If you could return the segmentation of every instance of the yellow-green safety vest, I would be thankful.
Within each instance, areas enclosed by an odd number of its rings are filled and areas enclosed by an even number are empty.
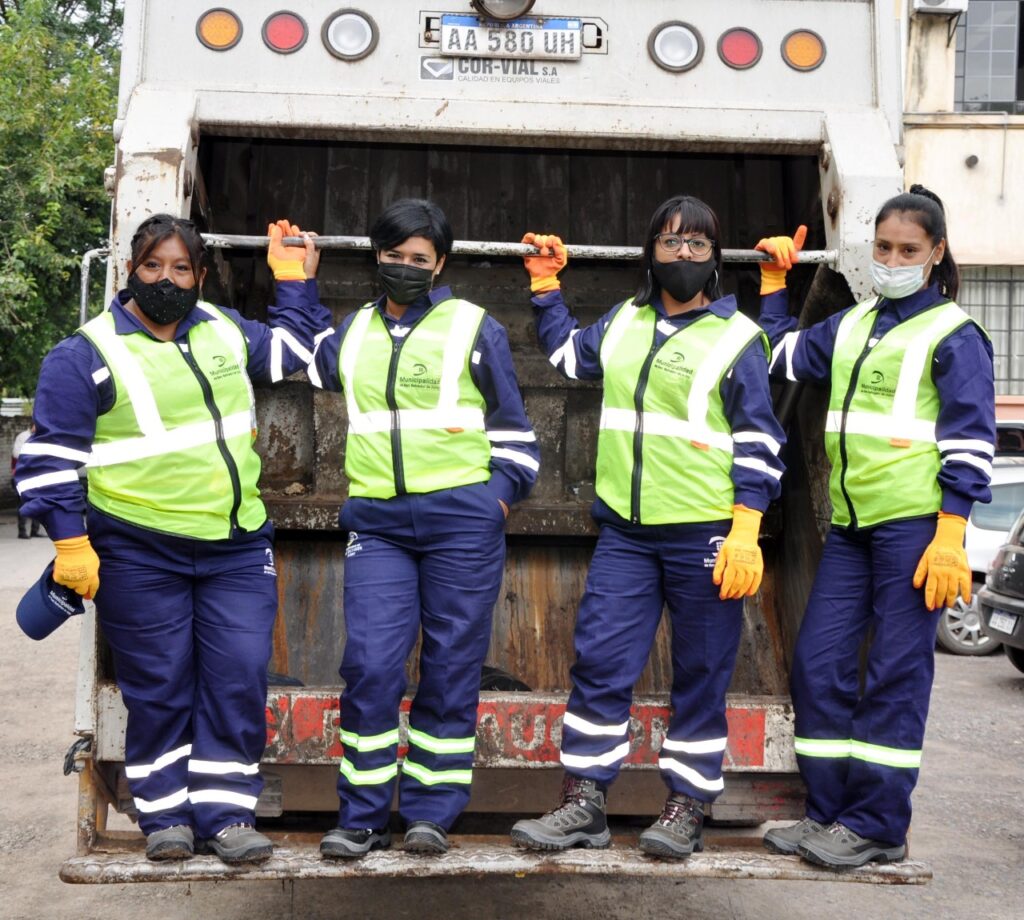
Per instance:
[[[669,336],[659,347],[654,343],[659,316],[652,306],[637,306],[628,299],[609,322],[599,352],[605,382],[598,440],[596,492],[620,516],[634,523],[649,524],[689,523],[733,518],[733,438],[720,393],[720,382],[751,342],[761,336],[768,354],[767,340],[758,326],[738,311],[726,319],[709,312]]]
[[[253,448],[256,432],[254,396],[247,372],[247,344],[241,328],[223,312],[209,303],[199,302],[196,307],[209,317],[190,328],[184,341],[158,341],[141,331],[119,336],[111,311],[104,312],[77,330],[95,346],[111,375],[115,397],[111,410],[99,416],[87,468],[90,504],[107,514],[152,530],[202,540],[228,539],[238,530],[255,531],[265,523],[267,515],[259,494],[260,458]]]
[[[399,494],[430,492],[489,480],[491,450],[484,426],[486,402],[471,378],[470,369],[474,345],[487,312],[480,307],[452,297],[431,307],[404,335],[393,336],[375,303],[366,304],[355,316],[343,339],[338,362],[349,417],[344,470],[350,481],[349,495],[387,499]]]
[[[833,508],[832,523],[839,526],[868,527],[889,521],[937,513],[943,498],[937,476],[942,465],[935,430],[941,404],[931,373],[935,349],[948,335],[972,320],[955,302],[945,302],[917,313],[876,338],[877,297],[853,307],[838,324],[832,361],[830,403],[826,422],[825,447],[831,463],[830,494]]]

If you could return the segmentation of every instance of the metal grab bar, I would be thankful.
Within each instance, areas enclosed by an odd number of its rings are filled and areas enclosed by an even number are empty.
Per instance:
[[[468,255],[522,257],[539,254],[539,248],[525,244],[483,241],[455,241],[452,250],[453,254]],[[586,245],[567,245],[568,256],[576,259],[638,260],[642,253],[642,248]],[[270,242],[267,236],[205,233],[201,236],[208,246],[219,249],[265,249]],[[371,251],[373,247],[368,237],[346,236],[318,236],[313,239],[318,249]],[[80,325],[87,321],[87,305],[91,263],[94,258],[104,258],[110,253],[110,248],[96,248],[85,253],[82,261],[80,307]],[[724,262],[751,263],[772,261],[768,254],[752,249],[724,249],[722,253]],[[799,262],[806,264],[826,264],[834,267],[838,258],[837,250],[810,250],[799,252]],[[302,246],[305,241],[300,237],[285,237],[282,241],[285,245]]]
[[[526,244],[485,241],[454,241],[452,254],[522,257],[539,254],[538,248]],[[643,252],[640,247],[570,245],[566,246],[569,257],[581,259],[637,260]],[[225,249],[250,249],[267,248],[269,237],[210,233],[202,235],[208,246]],[[319,236],[314,239],[317,249],[363,250],[370,251],[373,247],[368,237],[346,236]],[[772,260],[767,254],[753,249],[725,249],[722,254],[725,262],[753,263]],[[837,250],[801,251],[798,257],[801,263],[834,265],[838,258]],[[282,241],[285,245],[302,246],[304,241],[299,237],[285,237]]]
[[[81,272],[80,305],[79,325],[84,325],[87,320],[88,297],[89,289],[91,264],[94,258],[104,258],[109,255],[110,249],[105,247],[88,250],[83,256]]]

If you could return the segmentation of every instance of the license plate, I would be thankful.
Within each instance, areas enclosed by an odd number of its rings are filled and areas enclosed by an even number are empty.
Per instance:
[[[1012,634],[1016,626],[1018,620],[1018,616],[999,611],[994,611],[991,615],[989,622],[990,628],[1006,634]]]
[[[578,60],[582,54],[582,28],[580,19],[528,18],[502,23],[470,15],[451,14],[442,16],[440,53],[447,56],[555,60]]]

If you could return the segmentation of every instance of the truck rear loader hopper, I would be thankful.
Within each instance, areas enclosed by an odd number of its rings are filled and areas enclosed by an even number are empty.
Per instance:
[[[532,689],[481,694],[473,797],[444,858],[415,858],[395,849],[343,866],[321,861],[314,845],[336,810],[338,667],[344,640],[342,607],[344,538],[336,514],[348,491],[343,469],[345,402],[296,378],[257,393],[264,496],[276,524],[280,602],[271,670],[291,679],[268,696],[268,745],[261,764],[267,783],[256,814],[278,846],[274,858],[256,868],[229,868],[206,856],[175,865],[146,862],[139,832],[108,827],[108,811],[132,815],[123,762],[125,716],[108,651],[90,613],[83,629],[76,732],[89,742],[75,755],[79,779],[79,855],[66,862],[60,876],[70,882],[560,873],[810,879],[920,884],[931,872],[917,861],[833,875],[789,857],[771,856],[737,826],[801,816],[802,793],[792,747],[792,710],[786,695],[791,651],[828,519],[821,394],[780,391],[780,411],[791,418],[784,497],[765,519],[765,584],[746,605],[744,633],[730,696],[726,791],[713,807],[708,851],[680,864],[652,861],[629,844],[665,798],[655,764],[666,723],[670,665],[666,623],[637,688],[631,723],[632,750],[608,803],[620,831],[611,850],[539,855],[513,850],[506,833],[517,816],[547,810],[558,795],[560,722],[568,689],[574,619],[596,533],[587,511],[593,498],[599,388],[559,377],[536,346],[518,240],[525,230],[559,232],[572,248],[563,286],[574,312],[586,324],[632,292],[637,251],[653,207],[671,194],[688,191],[708,201],[722,218],[725,248],[744,251],[760,236],[810,223],[813,252],[791,276],[792,301],[809,323],[849,304],[862,289],[874,208],[901,185],[891,101],[893,70],[889,3],[784,3],[805,27],[815,23],[841,68],[854,38],[864,44],[865,74],[843,72],[825,110],[823,83],[798,84],[796,110],[766,107],[760,83],[710,71],[678,83],[648,60],[614,64],[615,48],[644,44],[653,25],[671,18],[671,3],[654,0],[640,17],[607,0],[561,4],[555,12],[603,22],[604,48],[561,66],[559,83],[529,84],[424,80],[421,60],[436,59],[430,16],[405,0],[389,4],[389,17],[412,25],[396,37],[382,25],[375,52],[364,61],[339,63],[309,41],[298,89],[270,50],[248,48],[261,69],[249,88],[211,66],[229,61],[195,42],[194,25],[208,6],[188,0],[171,13],[161,4],[128,2],[117,160],[110,177],[114,202],[107,292],[122,287],[128,242],[139,219],[158,210],[192,216],[206,233],[214,258],[203,295],[258,319],[274,291],[258,236],[281,215],[327,236],[318,285],[336,320],[376,295],[374,262],[361,235],[381,208],[401,196],[431,197],[445,209],[460,241],[441,278],[461,296],[484,306],[508,329],[521,386],[542,450],[542,473],[533,495],[508,518],[508,558],[487,661]],[[751,253],[732,251],[723,282],[750,316],[758,311],[758,280]],[[738,17],[759,23],[758,3],[732,3],[729,18],[709,10],[695,26],[714,36]],[[734,96],[719,107],[679,97],[680,87]],[[257,25],[279,7],[257,0],[237,12]],[[324,14],[310,1],[290,4],[311,24]],[[636,86],[624,88],[622,67],[635,69]],[[466,6],[439,2],[438,16]],[[415,650],[408,666],[411,685],[417,682]],[[780,66],[785,81],[807,75]],[[180,52],[171,62],[159,43]]]

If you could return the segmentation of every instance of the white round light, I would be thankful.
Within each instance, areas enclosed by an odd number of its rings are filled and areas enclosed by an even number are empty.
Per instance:
[[[377,44],[379,34],[375,22],[366,14],[356,10],[345,9],[338,11],[328,18],[322,29],[322,39],[324,44],[333,55],[344,60],[357,60],[365,57],[373,51]]]
[[[653,60],[664,69],[675,72],[685,71],[697,65],[701,60],[703,53],[703,41],[698,31],[688,24],[680,22],[668,22],[655,28],[648,41],[648,51]]]
[[[472,0],[472,5],[483,14],[494,19],[506,21],[515,19],[525,15],[534,5],[535,0]]]

